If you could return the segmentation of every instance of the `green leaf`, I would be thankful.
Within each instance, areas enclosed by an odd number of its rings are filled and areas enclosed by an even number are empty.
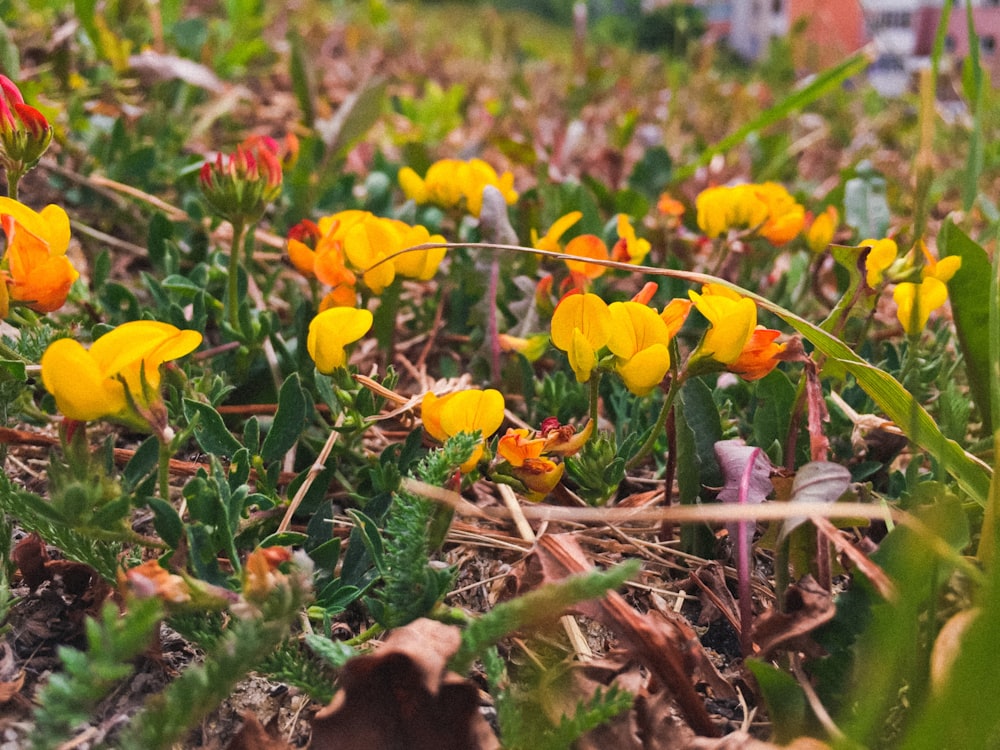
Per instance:
[[[986,251],[948,219],[937,239],[941,255],[962,257],[962,266],[948,283],[949,298],[959,342],[966,368],[971,394],[981,416],[984,434],[992,434],[991,384],[989,360],[990,281],[992,276],[991,262]]]
[[[182,539],[184,531],[184,525],[177,511],[172,505],[161,498],[153,497],[147,500],[148,505],[154,514],[153,525],[158,535],[173,549],[177,549]]]
[[[27,374],[26,376],[25,362],[18,360],[10,360],[4,359],[0,361],[0,368],[7,371],[15,378],[20,381],[26,380]]]
[[[756,408],[753,415],[753,424],[754,444],[766,448],[776,443],[780,446],[784,446],[788,438],[791,417],[796,397],[796,390],[786,374],[776,369],[755,383]]]
[[[313,67],[310,63],[307,47],[301,35],[293,29],[288,31],[287,38],[290,54],[289,60],[292,89],[300,110],[303,124],[307,127],[313,128],[315,120],[315,82],[312,73]]]
[[[378,120],[381,115],[386,97],[386,81],[379,79],[357,92],[352,93],[342,104],[334,116],[327,121],[315,123],[331,153],[339,156],[347,152]]]
[[[715,155],[723,153],[740,144],[752,133],[762,130],[786,117],[795,111],[811,104],[827,93],[842,85],[847,79],[862,72],[870,64],[866,52],[858,52],[842,62],[810,78],[808,84],[790,94],[757,117],[715,145],[702,152],[696,161],[677,170],[674,176],[675,182],[680,182],[692,176],[698,168],[709,163]]]
[[[753,675],[761,691],[774,732],[774,740],[783,745],[800,736],[806,730],[806,695],[793,676],[767,663],[754,659],[746,659],[745,665]]]
[[[189,422],[194,423],[194,436],[204,452],[217,456],[232,456],[242,447],[237,439],[230,433],[221,416],[214,408],[209,405],[189,399],[184,399],[183,405],[185,414]]]
[[[641,160],[637,162],[629,178],[629,187],[644,194],[651,200],[656,200],[666,185],[670,183],[673,167],[673,162],[668,151],[663,146],[656,146],[646,150]]]
[[[306,424],[307,408],[308,404],[305,392],[302,388],[299,375],[296,373],[285,380],[279,393],[277,409],[272,425],[261,446],[261,456],[265,462],[275,461],[286,453],[297,441]]]
[[[300,532],[285,531],[272,534],[259,542],[259,547],[288,546],[302,546],[308,539],[307,535]]]
[[[855,228],[862,238],[879,239],[885,237],[891,219],[886,193],[886,180],[865,160],[859,164],[856,170],[857,176],[847,180],[844,186],[844,195],[845,223]]]

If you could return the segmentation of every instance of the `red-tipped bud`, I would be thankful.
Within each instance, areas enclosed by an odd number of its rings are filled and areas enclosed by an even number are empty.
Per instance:
[[[52,138],[52,128],[42,113],[35,108],[24,103],[23,96],[15,84],[7,77],[0,75],[0,161],[6,169],[18,178],[34,166],[48,148]]]
[[[263,214],[268,204],[277,198],[280,193],[282,178],[281,166],[275,154],[266,146],[254,145],[250,147],[238,146],[231,155],[218,154],[214,162],[208,161],[202,167],[199,175],[202,192],[210,206],[222,217],[235,224],[239,222],[248,223],[257,221]]]

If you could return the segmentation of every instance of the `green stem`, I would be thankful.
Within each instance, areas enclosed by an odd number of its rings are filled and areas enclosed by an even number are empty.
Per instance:
[[[246,223],[241,219],[233,223],[233,236],[228,265],[227,306],[229,324],[233,331],[239,331],[239,308],[238,285],[239,262],[246,231]]]
[[[593,373],[590,382],[590,393],[589,408],[590,418],[596,427],[598,423],[599,389],[601,375],[599,371],[594,377]]]
[[[171,445],[168,441],[160,439],[159,443],[158,466],[158,473],[159,493],[162,499],[169,502],[169,464],[172,453]]]
[[[31,363],[31,361],[0,340],[0,357],[6,359],[24,363]]]
[[[7,182],[8,196],[14,200],[18,200],[18,195],[19,183],[24,173],[24,171],[16,169],[7,169]]]
[[[626,463],[626,471],[632,471],[640,464],[653,449],[659,434],[664,428],[673,405],[678,391],[683,382],[683,377],[679,376],[671,379],[664,402],[656,421],[646,440],[635,455]]]

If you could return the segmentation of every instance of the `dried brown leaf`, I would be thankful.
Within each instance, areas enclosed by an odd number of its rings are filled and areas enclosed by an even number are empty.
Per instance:
[[[320,711],[313,721],[313,750],[351,750],[358,748],[413,750],[493,750],[500,746],[479,711],[478,690],[474,684],[456,674],[446,672],[445,665],[458,648],[461,638],[457,628],[427,619],[420,619],[391,633],[385,644],[374,653],[351,659],[342,669],[340,679],[341,690],[330,705]]]
[[[689,650],[701,648],[697,640],[690,644],[675,623],[640,614],[616,592],[609,592],[604,598],[578,605],[576,609],[581,613],[603,623],[617,632],[619,636],[633,651],[637,659],[644,663],[671,692],[682,710],[687,721],[697,733],[715,737],[719,733],[708,714],[702,699],[694,689],[691,680],[694,666],[688,656]],[[586,572],[594,567],[571,534],[543,535],[539,540],[536,552],[545,581],[557,581],[569,575]]]
[[[836,610],[831,595],[808,574],[787,590],[785,600],[785,611],[770,609],[756,619],[753,631],[753,641],[760,649],[756,656],[765,660],[777,650],[800,651],[814,657],[822,655],[824,650],[810,637],[812,631],[831,620]]]
[[[279,737],[276,726],[271,721],[266,728],[253,713],[245,712],[243,716],[244,724],[237,734],[233,738],[225,750],[292,750],[292,746]]]

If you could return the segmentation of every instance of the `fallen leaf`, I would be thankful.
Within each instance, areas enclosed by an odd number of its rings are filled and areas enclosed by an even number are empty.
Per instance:
[[[25,678],[24,670],[19,667],[17,659],[12,647],[8,642],[4,641],[0,643],[0,704],[6,704],[21,692]]]
[[[806,575],[799,582],[788,587],[785,598],[785,612],[773,608],[762,613],[756,620],[753,632],[753,640],[760,650],[754,656],[767,660],[776,650],[800,651],[812,657],[823,656],[823,650],[810,636],[811,632],[832,619],[836,611],[831,595],[810,575]]]
[[[585,602],[576,606],[578,612],[601,622],[613,630],[633,651],[636,658],[642,662],[673,695],[691,728],[697,733],[708,736],[718,736],[718,730],[709,716],[701,697],[694,689],[691,678],[695,667],[688,655],[691,650],[701,648],[699,641],[689,642],[675,623],[639,613],[617,592],[610,591],[602,599]],[[590,571],[594,566],[571,534],[542,535],[538,541],[535,554],[546,581],[557,581],[570,575]]]
[[[292,750],[292,746],[278,737],[276,727],[273,722],[269,722],[268,726],[264,727],[256,716],[249,712],[243,714],[244,724],[237,734],[233,738],[225,750]]]
[[[340,691],[331,703],[317,714],[313,723],[312,750],[353,750],[358,747],[387,750],[495,750],[499,744],[479,710],[479,691],[473,683],[445,669],[446,662],[458,650],[460,635],[458,628],[427,619],[420,619],[394,631],[375,653],[356,657],[347,662],[340,673]]]

